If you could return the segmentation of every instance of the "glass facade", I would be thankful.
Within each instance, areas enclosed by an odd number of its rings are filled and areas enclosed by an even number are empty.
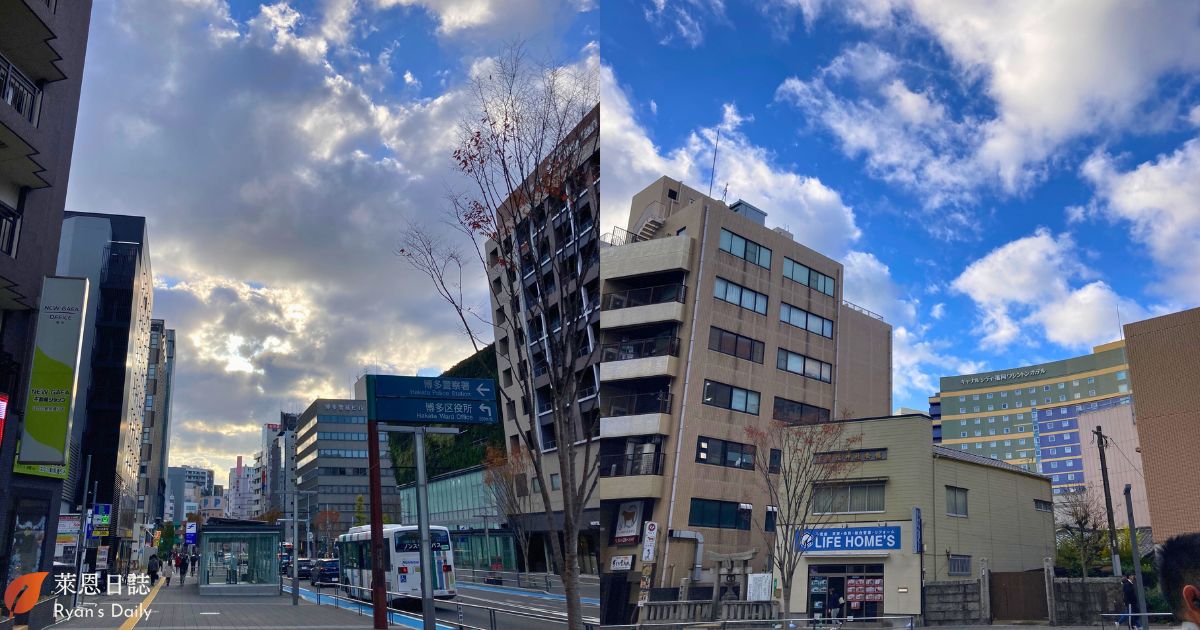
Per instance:
[[[279,567],[278,550],[280,539],[279,532],[205,532],[201,540],[201,559],[200,586],[217,585],[254,585],[277,584],[279,580]]]
[[[428,483],[430,524],[444,526],[450,529],[454,547],[456,565],[461,568],[489,568],[498,562],[503,570],[517,570],[519,553],[512,535],[506,525],[507,519],[500,515],[491,492],[484,482],[484,468],[478,468],[434,479]],[[417,524],[416,487],[410,484],[399,489],[403,524]]]

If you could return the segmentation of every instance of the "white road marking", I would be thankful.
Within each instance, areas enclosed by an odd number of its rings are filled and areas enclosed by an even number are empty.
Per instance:
[[[218,612],[200,612],[197,614],[204,615],[219,615],[222,613]]]

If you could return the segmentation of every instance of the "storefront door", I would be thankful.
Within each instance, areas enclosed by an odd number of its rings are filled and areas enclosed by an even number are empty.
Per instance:
[[[883,615],[883,565],[844,565],[809,565],[808,588],[808,611],[811,616],[824,618],[875,617]]]

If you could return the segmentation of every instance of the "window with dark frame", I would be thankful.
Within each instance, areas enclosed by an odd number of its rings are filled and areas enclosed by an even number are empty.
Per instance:
[[[719,249],[732,255],[769,270],[771,266],[771,250],[757,243],[730,231],[722,228],[719,237]]]
[[[968,517],[968,489],[957,487],[947,485],[946,489],[947,515],[962,517]]]
[[[710,380],[705,380],[704,387],[703,405],[718,407],[755,415],[759,415],[760,401],[760,392],[749,390]]]
[[[830,410],[813,405],[783,398],[776,396],[774,400],[773,411],[773,419],[793,424],[804,425],[826,423],[832,418]]]
[[[765,346],[763,342],[713,326],[710,331],[709,349],[761,364],[764,363]]]
[[[948,574],[952,576],[968,576],[972,575],[971,568],[971,556],[967,555],[962,555],[950,554],[948,560]]]
[[[746,531],[750,530],[752,510],[743,508],[744,504],[733,502],[696,498],[692,498],[689,513],[689,526],[741,530]]]
[[[697,442],[696,462],[746,470],[754,470],[755,464],[756,446],[725,440],[700,436]]]

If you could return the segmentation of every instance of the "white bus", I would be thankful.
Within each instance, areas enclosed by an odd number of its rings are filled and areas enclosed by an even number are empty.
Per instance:
[[[384,571],[389,599],[394,607],[404,603],[405,596],[421,598],[420,537],[418,526],[412,525],[383,524],[384,539],[387,540]],[[371,572],[371,560],[370,525],[352,527],[348,533],[339,536],[337,541],[341,572],[340,587],[348,596],[370,600]],[[453,554],[448,527],[430,526],[430,533],[434,568],[433,581],[435,598],[448,599],[457,596]]]

